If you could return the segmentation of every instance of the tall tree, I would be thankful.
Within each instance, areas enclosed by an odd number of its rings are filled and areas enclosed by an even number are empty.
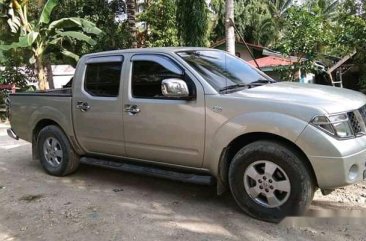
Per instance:
[[[269,9],[269,2],[266,0],[249,0],[245,1],[237,1],[235,7],[236,15],[236,25],[241,33],[248,42],[266,46],[270,44],[275,41],[278,31],[276,28],[276,22]]]
[[[340,2],[339,0],[309,0],[304,4],[308,6],[309,10],[310,11],[317,15],[322,16],[327,19],[335,18],[338,12],[338,10],[337,12]]]
[[[208,37],[209,13],[207,4],[205,0],[177,0],[177,20],[176,18],[179,40],[181,45],[190,46],[204,46],[208,45]]]
[[[19,37],[18,41],[7,44],[0,42],[0,50],[5,51],[16,49],[25,48],[31,51],[31,57],[28,61],[36,66],[39,84],[39,88],[43,90],[48,88],[48,84],[45,71],[46,63],[49,59],[49,54],[54,51],[56,51],[66,56],[77,60],[78,56],[66,49],[65,42],[82,41],[92,45],[96,43],[90,36],[101,34],[101,30],[96,27],[93,23],[81,18],[64,18],[51,22],[51,14],[53,10],[58,4],[58,0],[48,0],[43,9],[38,20],[28,21],[28,8],[27,1],[18,2],[17,0],[12,0],[11,5],[9,5],[9,9],[12,14],[7,15],[9,25],[12,27],[12,31],[18,33]]]
[[[357,1],[351,0],[345,0],[341,5],[340,9],[340,13],[335,20],[340,24],[334,24],[336,30],[335,35],[337,40],[332,43],[333,52],[334,50],[339,56],[344,56],[355,51],[357,52],[353,59],[353,63],[358,67],[360,76],[359,77],[358,82],[364,93],[366,93],[366,24],[366,1],[364,0]]]
[[[136,0],[126,0],[127,7],[127,11],[128,25],[130,33],[131,33],[132,41],[131,47],[133,48],[137,48],[137,44],[136,23]]]
[[[210,41],[215,42],[218,40],[222,39],[225,34],[225,1],[223,0],[211,0],[210,3],[210,8],[212,12],[211,15],[212,15],[211,19],[212,23],[212,30],[210,34]],[[235,10],[234,13],[235,15]]]
[[[281,36],[283,32],[283,26],[284,26],[289,9],[294,5],[295,1],[296,0],[271,0],[268,2],[268,6],[269,14],[267,14],[272,22],[271,31],[266,30],[266,32],[271,34],[270,39],[271,39],[268,44],[275,44]]]
[[[273,4],[267,0],[234,0],[234,11],[235,25],[246,41],[266,46],[274,42],[277,38],[276,36],[280,30],[280,28],[276,29],[276,22],[273,16],[278,11],[276,10],[270,11],[270,4]],[[212,40],[216,41],[223,38],[225,35],[225,0],[211,0],[211,8],[215,15],[214,22],[214,26],[211,35]]]
[[[139,21],[143,21],[147,23],[146,40],[146,46],[153,47],[159,47],[178,46],[179,44],[177,27],[176,26],[176,4],[175,0],[154,0],[149,5],[139,17]]]
[[[276,18],[281,19],[285,16],[290,7],[294,4],[294,0],[271,0],[268,2],[269,8],[269,9],[271,12],[272,16]]]
[[[234,19],[234,0],[226,0],[226,5],[225,24],[225,32],[226,46],[226,50],[230,53],[234,55],[235,55],[235,38]]]
[[[52,14],[52,19],[58,19],[70,16],[78,16],[86,19],[96,24],[103,32],[103,33],[95,37],[97,44],[92,46],[82,42],[76,42],[69,46],[70,50],[79,55],[83,55],[92,52],[96,52],[120,49],[130,48],[132,40],[128,26],[128,22],[124,20],[124,16],[126,16],[126,4],[124,0],[63,0],[63,4],[55,8]],[[67,63],[67,59],[62,59],[58,57],[52,60],[57,63]]]
[[[279,42],[279,50],[288,56],[294,56],[297,58],[289,76],[288,77],[294,80],[296,78],[294,74],[299,70],[307,72],[315,70],[314,62],[322,59],[322,55],[326,53],[325,47],[330,45],[330,43],[334,41],[334,36],[331,28],[325,24],[322,17],[309,12],[307,8],[303,6],[293,6],[288,12],[284,26],[283,25],[284,30],[283,35]]]

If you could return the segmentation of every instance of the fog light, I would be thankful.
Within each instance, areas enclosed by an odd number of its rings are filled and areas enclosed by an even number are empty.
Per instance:
[[[358,174],[358,167],[355,163],[354,166],[353,164],[349,170],[349,179],[351,180],[355,180],[357,178]]]

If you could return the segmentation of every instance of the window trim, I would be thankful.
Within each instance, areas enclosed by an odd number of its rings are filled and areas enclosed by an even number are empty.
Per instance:
[[[107,56],[93,57],[89,59],[85,62],[85,66],[84,71],[82,85],[82,92],[87,95],[91,98],[106,99],[116,99],[120,96],[123,91],[121,91],[123,71],[124,58],[125,57],[121,55],[118,55],[114,56]],[[115,96],[103,96],[95,95],[90,92],[85,88],[86,82],[87,73],[88,65],[91,64],[102,64],[104,63],[121,63],[121,67],[120,71],[119,82],[118,94]]]
[[[86,65],[90,64],[101,63],[105,63],[122,62],[122,64],[124,59],[123,56],[102,56],[100,57],[93,57],[88,59],[85,63]]]
[[[133,91],[132,86],[134,62],[141,61],[147,61],[154,62],[164,67],[165,69],[165,66],[161,64],[158,60],[160,58],[165,58],[183,72],[180,74],[185,78],[191,78],[187,73],[184,67],[178,62],[173,59],[169,56],[164,54],[146,53],[148,54],[135,54],[131,56],[130,60],[131,64],[129,84],[129,92],[131,97],[135,99],[159,100],[177,100],[186,101],[195,100],[197,96],[197,89],[196,85],[193,80],[188,81],[190,82],[189,84],[186,79],[182,79],[188,84],[186,85],[191,84],[192,86],[192,95],[187,97],[167,97],[163,96],[157,97],[138,97],[133,94]]]

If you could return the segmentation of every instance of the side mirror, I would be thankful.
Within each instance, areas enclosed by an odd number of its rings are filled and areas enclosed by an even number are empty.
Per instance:
[[[187,85],[186,82],[180,79],[176,78],[171,78],[169,79],[164,79],[162,82],[161,86],[162,94],[166,97],[180,98],[189,97],[189,90]]]

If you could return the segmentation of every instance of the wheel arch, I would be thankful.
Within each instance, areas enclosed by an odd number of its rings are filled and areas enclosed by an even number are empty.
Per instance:
[[[62,126],[56,121],[52,119],[47,118],[39,120],[36,124],[35,124],[33,129],[32,130],[32,155],[34,160],[39,160],[39,158],[37,148],[38,136],[41,130],[48,126],[53,125],[58,127],[69,141],[71,146],[78,154],[82,154],[83,152],[78,145],[75,139],[67,134]]]
[[[47,126],[54,125],[61,129],[64,133],[66,135],[64,130],[63,129],[60,124],[59,124],[55,121],[51,119],[42,119],[37,122],[32,131],[32,141],[33,143],[33,138],[37,141],[38,136],[41,130]]]
[[[232,140],[222,151],[219,162],[218,171],[218,181],[220,182],[221,188],[218,187],[218,192],[221,194],[228,184],[228,173],[229,167],[233,158],[238,151],[242,148],[256,141],[264,140],[269,141],[275,141],[283,144],[290,149],[300,156],[309,172],[316,186],[318,186],[316,176],[313,167],[305,153],[293,142],[285,138],[275,134],[270,133],[258,132],[254,132],[241,135]]]

